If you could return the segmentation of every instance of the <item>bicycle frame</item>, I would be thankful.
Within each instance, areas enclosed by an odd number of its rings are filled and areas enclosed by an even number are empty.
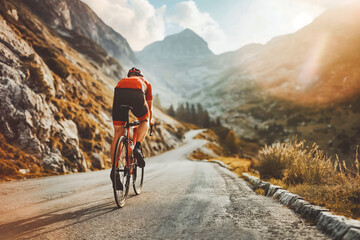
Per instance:
[[[133,155],[133,151],[135,147],[138,137],[138,126],[141,122],[137,121],[131,122],[131,124],[128,118],[126,122],[123,126],[124,130],[122,135],[118,139],[116,143],[115,154],[113,162],[113,186],[115,201],[119,208],[123,207],[129,192],[130,185],[132,185],[134,189],[135,194],[138,195],[140,194],[142,189],[144,172],[143,168],[138,168],[135,157]],[[125,105],[121,105],[120,107],[128,110],[132,110],[132,107]],[[118,188],[117,177],[121,177],[122,179],[120,183],[122,187]],[[120,155],[123,153],[125,155]],[[152,134],[152,127],[151,132]]]
[[[125,135],[128,141],[127,147],[128,147],[127,165],[129,168],[129,173],[132,174],[133,174],[133,169],[132,165],[135,164],[135,160],[133,156],[132,155],[133,150],[135,146],[135,144],[137,140],[137,133],[138,127],[136,126],[129,126],[128,123],[126,127],[125,125]],[[132,130],[132,138],[131,140],[130,136]]]

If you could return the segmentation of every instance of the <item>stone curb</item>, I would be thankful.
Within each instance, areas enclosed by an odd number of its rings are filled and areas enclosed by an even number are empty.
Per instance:
[[[263,189],[265,191],[265,195],[279,200],[283,205],[287,206],[297,213],[304,217],[306,219],[316,223],[317,227],[321,229],[334,239],[353,240],[360,239],[360,221],[351,219],[347,219],[346,217],[332,214],[328,209],[318,206],[311,204],[303,199],[301,196],[291,193],[283,189],[279,186],[273,185],[267,182],[263,181],[256,177],[250,175],[246,173],[242,173],[243,177],[252,185],[253,190],[259,189]]]
[[[214,160],[210,161],[206,159],[199,160],[195,160],[189,159],[191,161],[197,161],[206,162],[215,163],[221,166],[222,167],[223,167],[229,170],[232,170],[229,166],[222,162],[218,160]]]
[[[223,162],[222,162],[218,160],[214,160],[210,162],[216,163],[222,167],[227,168],[225,169],[231,170],[231,168]]]

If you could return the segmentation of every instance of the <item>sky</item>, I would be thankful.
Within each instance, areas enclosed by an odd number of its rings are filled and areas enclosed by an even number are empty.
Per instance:
[[[249,43],[265,43],[277,36],[292,33],[296,31],[310,23],[327,9],[343,4],[352,0],[226,0],[191,0],[185,1],[177,0],[81,0],[90,6],[103,21],[126,38],[134,51],[139,51],[152,42],[162,40],[168,35],[177,33],[188,27],[207,41],[211,50],[216,54],[236,50]]]

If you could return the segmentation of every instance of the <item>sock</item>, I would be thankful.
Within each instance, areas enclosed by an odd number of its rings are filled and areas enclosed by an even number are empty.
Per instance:
[[[136,142],[135,147],[135,148],[139,148],[137,149],[141,150],[141,142]]]

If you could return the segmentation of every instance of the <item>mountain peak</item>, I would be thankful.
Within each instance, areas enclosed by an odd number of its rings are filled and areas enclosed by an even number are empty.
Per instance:
[[[187,28],[182,31],[176,34],[170,35],[165,38],[164,41],[171,41],[173,42],[184,41],[189,44],[196,44],[197,47],[207,48],[208,52],[210,52],[212,53],[210,49],[208,49],[208,43],[202,38],[192,30],[188,28]]]
[[[185,60],[191,58],[201,58],[211,56],[215,54],[210,50],[206,41],[193,31],[187,28],[179,33],[167,36],[164,40],[155,42],[151,44],[146,47],[141,51],[136,54],[143,62],[147,62],[155,60],[159,60],[170,59],[176,61],[180,61]]]
[[[177,34],[180,35],[185,35],[197,37],[202,38],[192,30],[188,28],[185,29],[181,32]]]

